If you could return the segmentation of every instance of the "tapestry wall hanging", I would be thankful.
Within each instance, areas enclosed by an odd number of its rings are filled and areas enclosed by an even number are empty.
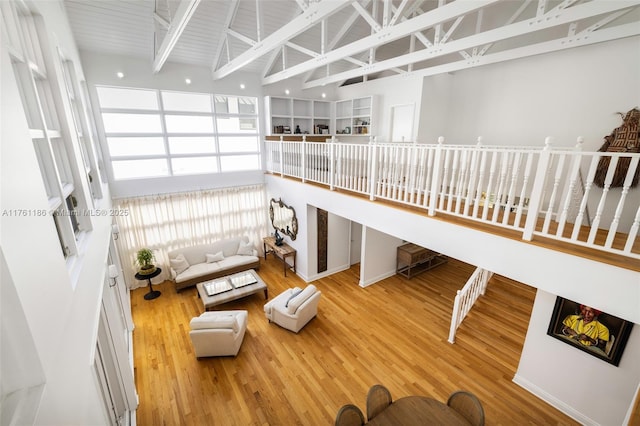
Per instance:
[[[599,152],[625,152],[636,153],[640,152],[640,111],[637,107],[624,114],[619,113],[623,120],[622,125],[614,129],[611,134],[605,137],[605,142],[599,150]],[[627,157],[620,157],[610,187],[623,187],[627,175],[631,159]],[[611,158],[612,157],[604,157],[600,159],[594,179],[594,183],[599,187],[604,187],[605,181]],[[640,167],[637,167],[631,183],[631,187],[635,187],[638,183],[640,175]]]

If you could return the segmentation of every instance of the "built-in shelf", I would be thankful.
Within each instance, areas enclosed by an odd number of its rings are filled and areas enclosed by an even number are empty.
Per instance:
[[[336,134],[363,135],[369,136],[372,132],[371,130],[372,116],[372,96],[357,98],[348,100],[336,101]]]
[[[303,134],[318,135],[331,133],[331,101],[325,101],[306,99],[285,98],[279,97],[266,97],[265,101],[266,105],[268,126],[272,135],[287,134]]]
[[[372,114],[373,96],[337,101],[328,101],[267,96],[265,100],[267,122],[270,135],[306,134],[313,135],[341,135],[368,136],[372,134]]]

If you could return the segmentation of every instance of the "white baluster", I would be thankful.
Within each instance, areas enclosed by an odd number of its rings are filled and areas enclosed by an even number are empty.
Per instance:
[[[434,216],[436,208],[438,195],[439,193],[439,188],[442,165],[442,153],[443,149],[444,137],[439,137],[438,140],[438,145],[437,145],[434,153],[433,170],[431,174],[431,185],[429,197],[429,216]]]
[[[573,194],[578,183],[580,164],[582,157],[581,155],[583,139],[582,137],[578,137],[576,146],[574,148],[574,153],[572,157],[571,165],[569,173],[567,177],[569,182],[565,200],[558,222],[558,228],[556,234],[557,237],[562,237],[564,229],[572,202],[573,198]]]
[[[617,205],[613,220],[609,230],[605,244],[605,248],[611,248],[619,223],[619,220],[624,207],[626,197],[628,193],[640,159],[639,156],[631,159],[623,185],[620,199]]]
[[[625,253],[630,254],[632,248],[635,243],[636,238],[638,234],[640,226],[640,205],[636,212],[636,214],[625,244],[624,251]]]
[[[552,140],[549,136],[545,140],[545,146],[540,155],[537,170],[534,178],[528,213],[525,224],[525,228],[523,234],[523,239],[530,242],[536,227],[538,213],[542,203],[543,191],[551,154],[550,149]]]
[[[580,205],[578,214],[575,221],[574,226],[572,231],[571,240],[576,241],[578,238],[580,230],[582,225],[582,221],[587,208],[588,197],[593,184],[599,161],[602,157],[602,155],[593,155],[589,169],[585,185],[584,193]]]
[[[617,165],[619,157],[615,156],[616,157],[611,157],[611,159],[608,170],[606,175],[601,197],[599,202],[594,220],[591,227],[587,241],[589,245],[593,244],[598,230],[602,215],[605,206],[606,200]]]

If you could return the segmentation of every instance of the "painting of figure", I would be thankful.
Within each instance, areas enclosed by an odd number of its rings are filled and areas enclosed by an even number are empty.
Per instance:
[[[558,297],[555,306],[547,334],[614,365],[618,366],[633,324],[620,318],[603,312],[595,307]]]

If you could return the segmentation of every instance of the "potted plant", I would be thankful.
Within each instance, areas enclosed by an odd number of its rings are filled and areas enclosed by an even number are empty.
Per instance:
[[[147,248],[143,248],[138,250],[136,254],[136,264],[140,267],[138,272],[142,275],[147,275],[151,274],[155,272],[156,268],[153,262],[155,258],[153,251]]]

